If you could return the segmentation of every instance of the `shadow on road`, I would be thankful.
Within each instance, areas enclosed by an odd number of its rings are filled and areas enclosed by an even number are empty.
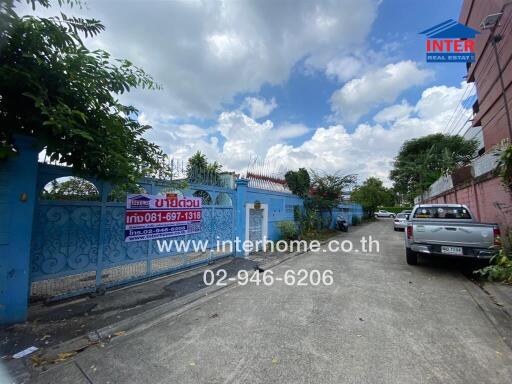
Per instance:
[[[447,272],[459,272],[463,274],[471,280],[478,280],[478,276],[474,274],[474,272],[490,264],[488,260],[477,260],[466,258],[447,257],[431,256],[425,256],[419,255],[418,267],[426,267],[438,270],[443,270]]]

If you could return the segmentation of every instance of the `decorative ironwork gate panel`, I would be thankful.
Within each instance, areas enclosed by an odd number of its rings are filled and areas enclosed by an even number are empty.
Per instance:
[[[208,249],[203,251],[180,253],[173,249],[169,252],[160,254],[156,240],[151,240],[127,243],[124,240],[125,202],[109,202],[110,185],[93,179],[89,180],[97,187],[99,194],[97,201],[57,201],[40,199],[36,205],[31,250],[31,296],[42,298],[64,297],[92,291],[100,287],[109,287],[179,270],[208,262],[213,259],[227,256],[233,252],[215,252],[217,241],[234,240],[234,191],[230,189],[208,186],[193,185],[185,194],[190,195],[196,191],[209,195],[209,205],[203,205],[202,216],[202,232],[192,235],[179,236],[161,240],[196,240],[208,241]],[[40,164],[40,171],[38,177],[38,187],[40,192],[48,182],[57,178],[69,176],[69,168]],[[140,184],[148,193],[155,194],[165,191],[165,184],[156,180],[143,180]]]
[[[249,209],[249,239],[255,247],[257,245],[256,242],[261,242],[263,239],[263,209]]]

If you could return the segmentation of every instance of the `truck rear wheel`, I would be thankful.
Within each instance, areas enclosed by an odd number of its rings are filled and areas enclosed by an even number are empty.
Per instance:
[[[407,264],[412,265],[417,265],[418,263],[418,254],[410,249],[408,248],[406,248],[406,258]]]

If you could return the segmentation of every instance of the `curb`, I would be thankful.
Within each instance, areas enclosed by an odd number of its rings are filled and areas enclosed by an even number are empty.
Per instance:
[[[509,314],[506,310],[495,303],[492,298],[478,283],[466,278],[464,285],[468,292],[479,308],[484,314],[501,337],[505,344],[512,350],[512,314]]]
[[[225,286],[211,286],[197,291],[167,303],[163,303],[156,307],[142,313],[69,340],[65,341],[46,350],[41,349],[41,359],[51,361],[61,353],[73,351],[78,351],[75,356],[64,362],[50,363],[42,369],[31,367],[30,355],[22,359],[12,360],[5,362],[14,382],[19,383],[25,383],[31,380],[35,380],[40,374],[53,370],[75,361],[77,357],[86,355],[89,351],[90,347],[108,345],[117,339],[121,339],[126,335],[135,335],[154,325],[177,316],[190,310],[238,286],[237,280],[226,282]],[[298,256],[303,255],[310,251],[309,246],[307,250],[291,253],[284,257],[258,265],[262,268],[270,269]],[[331,238],[320,243],[322,245],[326,244]]]

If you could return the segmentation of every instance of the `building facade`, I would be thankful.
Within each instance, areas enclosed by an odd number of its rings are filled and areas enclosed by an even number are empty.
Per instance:
[[[480,156],[470,165],[455,171],[452,175],[440,178],[423,195],[418,197],[416,202],[433,203],[459,203],[468,205],[480,221],[500,223],[503,231],[512,229],[512,203],[511,192],[502,185],[500,178],[496,176],[495,170],[500,153],[512,140],[511,114],[512,102],[512,0],[464,0],[459,18],[459,22],[480,32],[475,39],[475,47],[476,61],[467,65],[467,81],[476,83],[477,100],[473,106],[472,126],[468,131],[472,132],[471,137],[480,136],[483,140],[483,150],[479,151]]]

